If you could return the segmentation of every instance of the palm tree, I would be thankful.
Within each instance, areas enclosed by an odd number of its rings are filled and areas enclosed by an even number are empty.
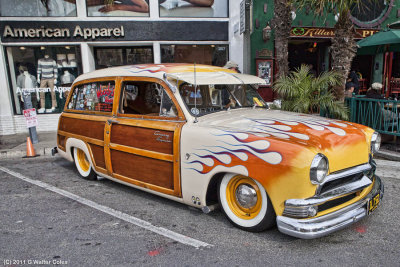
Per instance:
[[[336,118],[347,120],[348,118],[348,110],[343,101],[336,101],[334,95],[329,91],[330,87],[335,86],[341,83],[341,74],[336,71],[323,72],[320,76],[316,77],[310,73],[310,66],[306,65],[302,65],[299,69],[297,69],[286,76],[281,76],[274,85],[273,90],[283,97],[282,106],[283,110],[305,113],[319,113],[320,109],[322,109],[328,112],[328,114]]]
[[[291,16],[291,6],[288,0],[274,0],[274,17],[272,21],[272,26],[275,31],[275,39],[276,61],[278,71],[275,75],[275,77],[283,76],[288,74],[289,70],[288,59],[288,42],[290,35],[292,21]]]
[[[367,1],[375,1],[373,0],[364,0],[366,1],[358,0],[291,0],[292,3],[299,8],[312,7],[319,16],[333,11],[338,14],[338,20],[335,26],[335,35],[332,41],[331,49],[332,59],[332,69],[340,73],[341,77],[341,83],[333,89],[336,99],[340,100],[344,100],[344,86],[350,70],[352,61],[357,51],[356,43],[354,40],[354,34],[355,30],[352,22],[350,18],[350,11],[354,8],[362,9]]]

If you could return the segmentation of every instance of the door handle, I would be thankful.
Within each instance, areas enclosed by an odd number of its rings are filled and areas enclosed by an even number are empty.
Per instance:
[[[107,121],[109,124],[110,126],[112,123],[117,124],[119,123],[119,121],[111,119],[108,119]]]

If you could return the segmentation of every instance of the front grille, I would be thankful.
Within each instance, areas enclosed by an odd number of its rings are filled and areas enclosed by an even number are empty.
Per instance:
[[[327,182],[321,186],[320,193],[318,194],[323,194],[323,193],[342,185],[343,185],[360,180],[363,176],[363,173],[359,173],[352,175],[338,179]]]
[[[318,212],[322,212],[323,211],[337,206],[347,202],[351,200],[357,196],[357,193],[355,193],[342,197],[326,202],[325,203],[318,206]]]

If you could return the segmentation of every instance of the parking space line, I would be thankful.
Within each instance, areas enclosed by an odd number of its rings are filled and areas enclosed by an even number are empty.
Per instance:
[[[34,180],[27,177],[21,174],[0,166],[0,170],[13,176],[24,181],[35,185],[63,196],[100,211],[107,214],[140,227],[171,239],[183,244],[191,246],[196,248],[207,247],[212,247],[213,245],[206,243],[172,231],[165,228],[156,226],[148,222],[111,208],[106,206],[101,205],[97,203],[74,194],[38,180]]]

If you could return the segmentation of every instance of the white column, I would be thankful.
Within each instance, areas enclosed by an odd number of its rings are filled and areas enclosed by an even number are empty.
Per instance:
[[[239,28],[240,20],[240,0],[230,0],[229,3],[230,13],[229,11],[230,16],[229,23],[229,59],[235,62],[239,65],[239,69],[243,72],[243,34],[240,34]]]
[[[81,43],[81,48],[82,62],[83,72],[85,73],[90,72],[95,70],[95,64],[93,52],[93,48],[86,43]]]
[[[8,79],[7,74],[8,72],[6,68],[6,62],[4,53],[4,49],[3,45],[0,45],[0,95],[3,97],[0,97],[0,116],[12,116],[13,114],[11,100],[10,89],[8,83]]]
[[[153,42],[153,47],[154,63],[156,64],[160,64],[161,62],[161,55],[160,42]]]
[[[151,0],[149,1],[150,15],[150,20],[155,20],[159,18],[159,1],[157,0]]]
[[[76,0],[77,16],[77,17],[82,18],[83,18],[87,16],[86,1],[87,0]]]

